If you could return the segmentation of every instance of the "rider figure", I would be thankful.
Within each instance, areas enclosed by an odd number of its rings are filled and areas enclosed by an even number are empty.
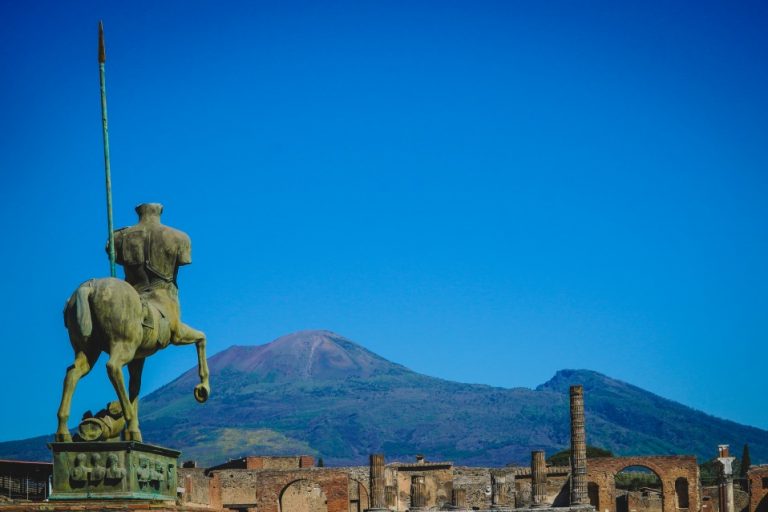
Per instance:
[[[170,331],[170,339],[160,341],[164,346],[169,342],[176,343],[189,336],[191,329],[180,321],[180,309],[178,299],[177,275],[179,266],[191,264],[191,241],[186,233],[164,225],[159,221],[164,207],[158,203],[145,203],[135,207],[140,221],[135,225],[116,230],[114,236],[116,262],[124,267],[126,281],[137,290],[144,306],[144,324],[146,328],[164,330],[166,321]],[[153,314],[153,307],[159,315]]]

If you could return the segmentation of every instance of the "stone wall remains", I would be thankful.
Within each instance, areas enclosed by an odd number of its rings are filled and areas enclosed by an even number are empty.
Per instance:
[[[699,470],[695,456],[648,456],[644,457],[609,457],[588,459],[587,472],[588,487],[591,504],[600,512],[616,512],[616,498],[615,475],[628,467],[639,466],[647,468],[654,472],[660,479],[662,483],[662,507],[664,512],[674,512],[680,508],[679,503],[688,503],[688,510],[698,511],[701,503],[699,488]],[[687,483],[687,496],[678,496],[676,492],[678,478]]]
[[[749,512],[768,512],[768,465],[752,466],[748,471],[747,476],[749,482],[750,496]]]

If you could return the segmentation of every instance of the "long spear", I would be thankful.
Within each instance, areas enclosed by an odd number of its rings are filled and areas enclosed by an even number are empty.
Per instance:
[[[116,277],[115,254],[112,209],[111,178],[110,166],[106,95],[105,82],[105,62],[106,60],[104,38],[103,25],[102,21],[99,21],[99,44],[98,55],[100,82],[101,108],[102,116],[104,159],[106,182],[107,216],[108,226],[108,249],[110,264],[110,273],[111,277]]]

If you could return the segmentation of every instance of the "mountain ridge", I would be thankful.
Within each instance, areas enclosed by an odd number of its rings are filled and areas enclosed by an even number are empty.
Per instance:
[[[571,383],[584,385],[588,442],[624,455],[691,453],[708,460],[717,444],[728,443],[738,446],[748,441],[754,460],[768,459],[768,431],[723,420],[591,370],[560,369],[552,378],[535,388],[505,388],[456,382],[423,375],[386,359],[348,339],[330,331],[314,330],[289,334],[264,345],[234,345],[208,358],[213,392],[209,402],[201,406],[193,400],[191,391],[198,378],[195,367],[141,399],[142,429],[145,440],[182,449],[184,456],[208,465],[255,452],[270,455],[301,452],[323,457],[328,464],[362,464],[370,452],[383,451],[390,458],[409,458],[418,452],[462,464],[501,465],[528,460],[531,449],[545,449],[549,454],[566,447],[569,441],[568,394]],[[32,440],[0,443],[0,457],[35,453]]]

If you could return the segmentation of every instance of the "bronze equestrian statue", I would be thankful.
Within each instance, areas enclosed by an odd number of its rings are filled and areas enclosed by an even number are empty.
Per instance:
[[[58,427],[55,437],[56,442],[72,441],[67,425],[70,413],[71,399],[78,381],[89,372],[102,352],[108,353],[107,374],[117,394],[126,426],[124,434],[125,440],[141,441],[138,417],[138,399],[144,362],[146,357],[170,345],[196,345],[200,383],[194,387],[194,396],[198,402],[207,401],[210,392],[209,379],[205,348],[207,339],[203,333],[181,322],[177,280],[178,267],[191,263],[191,243],[187,234],[159,223],[163,206],[155,203],[137,205],[138,224],[115,231],[115,259],[125,269],[125,280],[110,278],[93,279],[81,284],[68,300],[64,312],[64,320],[75,355],[74,364],[67,369],[61,402],[58,412]],[[129,385],[126,391],[122,370],[127,364],[129,375]]]

